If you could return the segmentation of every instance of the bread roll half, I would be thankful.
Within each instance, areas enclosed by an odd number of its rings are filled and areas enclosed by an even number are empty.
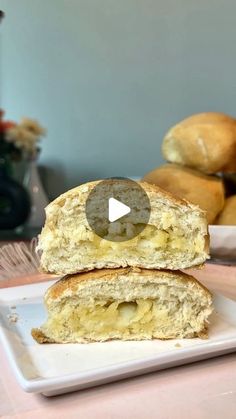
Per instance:
[[[45,324],[39,329],[32,329],[32,335],[38,343],[58,343],[104,341],[112,339],[133,340],[185,338],[202,337],[207,337],[207,320],[212,311],[212,301],[211,294],[197,280],[190,276],[180,272],[149,270],[130,268],[121,269],[99,270],[67,277],[56,282],[46,293],[45,302],[48,313],[48,318]]]
[[[51,203],[46,209],[46,222],[39,239],[38,249],[42,251],[41,260],[41,269],[46,272],[58,274],[71,274],[94,269],[126,267],[130,266],[154,269],[177,269],[186,268],[203,264],[208,256],[208,233],[207,222],[204,211],[192,204],[174,197],[157,186],[143,182],[139,183],[146,192],[150,200],[151,210],[150,218],[148,223],[141,233],[129,240],[128,232],[130,229],[140,231],[139,215],[145,208],[136,211],[135,216],[129,215],[129,222],[120,220],[112,224],[112,228],[106,232],[108,240],[97,236],[88,223],[85,210],[86,200],[90,191],[100,182],[92,182],[80,186],[65,193]],[[121,201],[126,202],[128,195],[131,200],[133,192],[129,181],[121,194]],[[104,204],[100,198],[93,206],[97,208]],[[121,234],[128,239],[121,242],[116,240]],[[97,223],[104,221],[98,219]]]

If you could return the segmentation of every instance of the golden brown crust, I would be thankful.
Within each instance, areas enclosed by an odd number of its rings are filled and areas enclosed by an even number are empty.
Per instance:
[[[41,329],[35,328],[34,328],[31,330],[31,334],[34,339],[40,344],[47,343],[57,343],[52,339],[51,339],[44,334]]]
[[[188,117],[184,119],[181,123],[185,125],[196,123],[210,123],[208,122],[215,123],[213,122],[220,123],[232,123],[230,124],[236,123],[236,119],[233,117],[229,115],[219,112],[205,112],[203,113],[195,114]]]
[[[195,205],[197,205],[206,212],[208,223],[211,225],[224,206],[224,188],[222,180],[214,176],[208,176],[195,170],[172,163],[173,164],[166,164],[158,167],[145,175],[144,178],[147,182],[155,183],[161,187],[167,190],[174,195],[191,202]]]
[[[232,158],[230,159],[222,170],[223,173],[236,173],[236,140],[235,143],[235,150],[232,154]]]
[[[59,298],[68,290],[76,292],[78,285],[83,282],[88,281],[95,281],[100,279],[107,280],[119,280],[120,275],[124,276],[128,275],[132,273],[137,273],[143,276],[152,276],[156,278],[159,277],[162,279],[166,276],[167,278],[171,276],[175,277],[180,283],[184,284],[189,281],[190,281],[211,295],[208,289],[201,284],[196,278],[181,271],[158,270],[127,267],[129,268],[105,269],[97,269],[89,272],[71,275],[69,275],[59,280],[48,289],[45,300],[51,299],[53,300]]]
[[[170,129],[164,137],[162,149],[164,157],[167,161],[183,165],[194,168],[208,174],[220,172],[231,171],[236,168],[236,119],[224,114],[220,113],[209,112],[200,114],[193,115],[181,121]]]

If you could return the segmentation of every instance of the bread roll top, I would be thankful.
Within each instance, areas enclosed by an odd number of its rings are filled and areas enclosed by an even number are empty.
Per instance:
[[[163,140],[162,150],[164,158],[171,163],[175,163],[193,168],[208,174],[213,174],[219,172],[236,171],[236,119],[224,114],[211,112],[194,115],[187,118],[177,124],[168,131]]]
[[[149,220],[140,233],[140,213],[147,210],[141,206],[127,216],[110,225],[104,233],[104,238],[100,237],[91,229],[86,216],[86,200],[90,192],[100,181],[82,185],[65,193],[50,204],[46,209],[46,222],[39,239],[38,249],[42,252],[41,261],[41,270],[62,275],[97,269],[133,266],[151,269],[180,269],[202,264],[208,256],[208,230],[205,212],[198,207],[188,202],[175,197],[157,186],[143,182],[139,183],[146,192],[150,201],[151,211]],[[128,195],[132,199],[132,189],[128,182],[127,189],[123,188],[120,199],[125,202]],[[105,204],[100,196],[94,204],[94,209]],[[138,233],[133,239],[129,239],[128,233],[131,228]],[[97,217],[97,222],[102,224],[103,220],[99,220],[99,216],[94,210],[94,217]],[[117,241],[116,234],[121,235],[124,241]]]

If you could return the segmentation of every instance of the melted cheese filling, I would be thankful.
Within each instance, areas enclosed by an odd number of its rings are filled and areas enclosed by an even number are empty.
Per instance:
[[[182,252],[184,251],[195,254],[203,251],[205,244],[205,238],[200,234],[193,238],[177,232],[158,230],[156,227],[149,225],[135,237],[129,240],[129,236],[133,234],[134,229],[140,230],[140,226],[128,225],[123,225],[119,223],[113,223],[112,228],[103,239],[92,233],[91,234],[90,241],[86,240],[86,245],[88,252],[95,252],[97,257],[107,255],[115,250],[118,255],[123,253],[124,249],[132,253],[140,253],[150,252],[150,248],[156,251],[161,250],[173,252]],[[80,244],[84,244],[85,242],[80,240]],[[127,240],[121,242],[125,237]]]
[[[102,302],[95,301],[93,306],[80,304],[76,306],[65,304],[59,313],[50,316],[45,326],[45,332],[50,331],[50,335],[56,340],[60,340],[60,337],[64,337],[68,336],[68,341],[80,336],[91,339],[95,336],[102,339],[107,336],[120,338],[124,333],[128,337],[140,334],[146,338],[159,337],[166,335],[168,329],[170,338],[174,336],[180,331],[187,327],[190,332],[194,330],[201,330],[203,326],[203,318],[198,318],[200,305],[191,303],[189,300],[182,303],[177,299],[174,298],[169,301],[163,301],[148,299],[139,299],[129,302],[114,301]]]

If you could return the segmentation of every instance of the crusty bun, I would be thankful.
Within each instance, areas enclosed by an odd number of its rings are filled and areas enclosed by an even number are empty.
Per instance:
[[[89,273],[84,273],[66,277],[53,285],[46,293],[45,302],[48,313],[48,319],[41,329],[32,329],[32,335],[38,343],[57,343],[103,341],[112,339],[133,340],[143,340],[157,338],[161,339],[207,337],[207,320],[212,311],[212,301],[211,294],[193,277],[180,272],[149,270],[130,268],[96,270]]]
[[[194,115],[180,122],[169,130],[165,136],[162,147],[163,156],[167,161],[187,166],[201,171],[208,174],[227,171],[236,171],[236,119],[224,114],[211,112]]]
[[[222,225],[236,225],[236,195],[234,195],[226,199],[225,204],[225,205],[217,220],[217,224]]]
[[[157,186],[143,182],[139,183],[146,192],[150,200],[151,210],[149,222],[141,233],[132,239],[120,242],[115,241],[116,235],[121,236],[113,229],[108,229],[107,234],[111,240],[101,239],[91,229],[86,218],[85,207],[87,198],[90,192],[100,182],[97,181],[82,185],[65,193],[49,204],[46,210],[46,222],[39,239],[38,249],[42,251],[41,260],[41,270],[46,272],[65,275],[93,269],[112,268],[132,266],[154,269],[177,269],[186,268],[204,263],[208,255],[208,235],[207,222],[204,211],[192,204],[174,197]],[[135,216],[130,213],[128,222],[121,219],[115,223],[116,229],[124,232],[122,237],[126,237],[129,226],[140,231],[138,218],[145,208],[137,211]],[[136,202],[133,189],[127,181],[127,188],[123,188],[120,198],[122,202],[127,202],[127,196],[131,201],[134,197],[134,206]],[[93,204],[97,208],[105,204],[101,198]],[[93,216],[98,218],[97,222],[104,222],[96,212]],[[112,195],[112,181],[111,183],[111,197]]]
[[[236,172],[236,152],[232,153],[232,154],[231,158],[222,170],[222,174],[223,173],[235,174]]]
[[[207,176],[197,171],[179,165],[171,164],[166,164],[155,169],[144,176],[143,180],[150,183],[155,184],[168,191],[179,198],[185,199],[199,206],[206,211],[208,223],[213,223],[216,217],[222,209],[224,205],[224,191],[223,182],[218,178],[214,176]]]

